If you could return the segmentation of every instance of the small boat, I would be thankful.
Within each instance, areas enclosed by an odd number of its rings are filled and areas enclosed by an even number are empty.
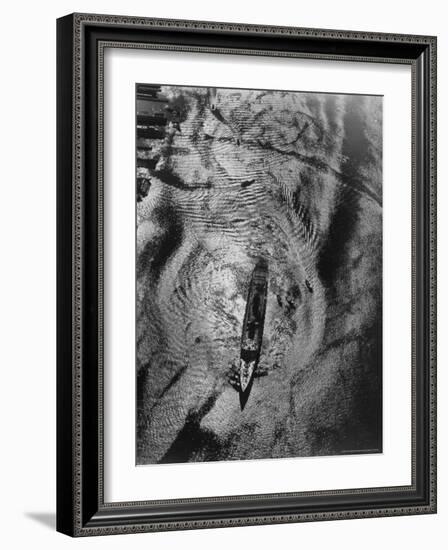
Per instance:
[[[261,350],[265,317],[267,299],[268,279],[268,268],[267,263],[264,259],[260,259],[255,266],[250,282],[241,338],[241,351],[239,371],[239,386],[241,410],[245,406],[251,390],[254,374],[258,364]]]

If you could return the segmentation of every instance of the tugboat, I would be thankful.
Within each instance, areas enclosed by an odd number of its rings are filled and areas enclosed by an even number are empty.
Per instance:
[[[239,389],[241,410],[245,409],[244,408],[250,393],[253,381],[254,374],[259,360],[262,342],[267,298],[268,280],[268,268],[267,263],[264,259],[260,259],[255,266],[250,282],[241,338],[241,349],[239,373]]]

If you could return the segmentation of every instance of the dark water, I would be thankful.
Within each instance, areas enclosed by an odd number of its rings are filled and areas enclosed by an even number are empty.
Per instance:
[[[137,463],[219,460],[320,455],[381,449],[381,264],[382,101],[377,97],[255,91],[163,87],[162,92],[177,115],[164,126],[163,139],[139,139],[137,155],[141,161],[138,173],[140,181],[137,211]],[[258,258],[264,258],[269,264],[269,286],[262,351],[248,403],[242,412],[238,394],[230,382],[239,361],[241,334],[249,281]]]

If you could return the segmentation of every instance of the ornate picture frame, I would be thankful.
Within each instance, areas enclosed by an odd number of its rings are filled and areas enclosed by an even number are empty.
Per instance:
[[[71,536],[83,536],[280,523],[436,513],[436,41],[436,37],[175,20],[88,14],[72,14],[57,20],[57,254],[58,284],[57,416],[57,530]],[[111,47],[129,50],[150,49],[162,51],[260,56],[276,59],[280,58],[405,65],[410,67],[412,83],[411,146],[412,202],[409,206],[412,219],[411,327],[412,351],[409,361],[411,376],[411,484],[398,485],[305,491],[184,497],[163,499],[153,498],[149,489],[145,500],[110,502],[105,501],[104,456],[104,401],[105,397],[104,326],[105,305],[104,270],[105,209],[104,202],[104,52]]]

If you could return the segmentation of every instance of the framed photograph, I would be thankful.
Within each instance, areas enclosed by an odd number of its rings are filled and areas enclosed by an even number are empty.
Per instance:
[[[436,508],[436,37],[81,14],[72,14],[57,21],[58,261],[58,415],[57,530],[77,536],[432,513]]]

